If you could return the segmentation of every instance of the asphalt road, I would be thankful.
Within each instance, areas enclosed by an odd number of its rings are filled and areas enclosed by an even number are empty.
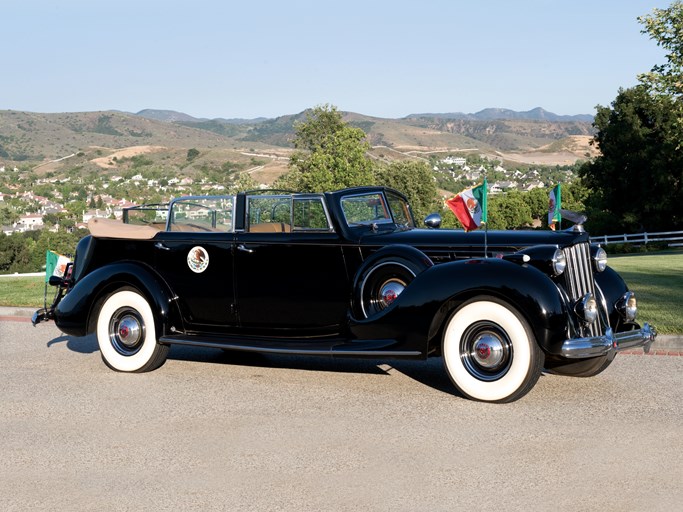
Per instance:
[[[464,400],[454,391],[438,359],[427,362],[391,362],[229,354],[216,350],[173,348],[168,362],[154,373],[116,374],[102,363],[94,338],[66,338],[50,322],[34,328],[27,322],[0,321],[0,511],[203,510],[455,511],[460,510],[675,511],[683,504],[683,467],[681,443],[683,426],[683,357],[621,355],[604,374],[586,380],[544,375],[529,395],[512,405],[490,405]]]

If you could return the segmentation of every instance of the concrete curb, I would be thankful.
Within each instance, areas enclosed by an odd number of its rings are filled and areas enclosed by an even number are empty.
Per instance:
[[[683,355],[683,336],[675,335],[658,335],[651,348],[650,353],[656,355]],[[0,306],[0,321],[17,321],[28,322],[37,308],[13,307]],[[629,354],[642,353],[641,350],[623,352]]]

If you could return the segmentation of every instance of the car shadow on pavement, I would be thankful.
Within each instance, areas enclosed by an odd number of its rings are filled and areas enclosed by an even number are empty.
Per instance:
[[[391,376],[392,372],[396,371],[424,385],[447,394],[460,396],[457,390],[451,382],[446,373],[441,358],[431,358],[427,360],[387,360],[318,356],[279,355],[237,351],[225,351],[218,349],[205,349],[190,347],[172,346],[168,359],[219,364],[246,366],[260,368],[272,368],[322,372],[370,374]]]
[[[48,349],[49,348],[58,343],[66,343],[67,348],[72,351],[83,354],[88,354],[93,353],[99,350],[99,349],[95,335],[90,335],[82,337],[75,337],[64,335],[51,339],[47,344]]]
[[[207,348],[172,346],[169,355],[170,360],[178,360],[266,368],[274,368],[310,371],[324,371],[344,373],[387,374],[387,372],[378,366],[377,360],[363,359],[342,359],[325,356],[307,356],[268,354],[253,352]]]
[[[186,361],[207,364],[232,365],[260,368],[289,369],[294,370],[339,373],[352,373],[391,376],[393,372],[398,372],[424,385],[444,393],[460,396],[446,374],[441,358],[431,358],[427,360],[386,360],[336,357],[266,354],[254,352],[228,351],[213,348],[189,347],[173,345],[169,353],[169,360]],[[48,348],[64,342],[69,350],[82,354],[91,354],[100,350],[96,338],[93,334],[82,337],[75,337],[63,335],[54,338],[47,343]],[[163,367],[156,371],[164,371]]]

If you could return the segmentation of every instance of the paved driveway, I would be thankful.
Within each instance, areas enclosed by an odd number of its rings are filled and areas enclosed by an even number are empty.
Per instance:
[[[34,328],[27,322],[0,322],[0,510],[203,510],[326,510],[335,511],[578,510],[678,510],[683,500],[683,466],[681,446],[683,426],[683,357],[621,355],[604,374],[585,380],[543,375],[535,389],[521,401],[506,405],[481,404],[459,398],[441,368],[441,359],[424,362],[392,362],[227,354],[217,350],[173,348],[166,364],[154,373],[115,374],[102,363],[94,338],[65,338],[50,322]]]

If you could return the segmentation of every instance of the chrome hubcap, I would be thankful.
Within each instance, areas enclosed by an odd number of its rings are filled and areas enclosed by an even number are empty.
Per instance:
[[[504,348],[500,339],[488,333],[481,335],[475,340],[472,355],[475,362],[485,368],[495,368],[500,364],[504,357]]]
[[[141,337],[141,325],[135,317],[128,315],[121,319],[118,325],[118,337],[122,344],[128,347],[133,347],[138,343]]]
[[[125,356],[131,356],[138,352],[142,346],[144,341],[145,331],[144,323],[138,312],[130,308],[122,308],[115,313],[110,320],[109,331],[110,342],[117,352]]]
[[[479,380],[492,381],[499,379],[505,375],[511,366],[513,353],[512,344],[505,331],[499,326],[491,322],[478,322],[468,327],[461,340],[461,359],[468,372]]]
[[[380,290],[379,295],[379,301],[382,309],[387,307],[393,303],[403,291],[405,288],[405,283],[397,279],[393,279],[383,284]]]

